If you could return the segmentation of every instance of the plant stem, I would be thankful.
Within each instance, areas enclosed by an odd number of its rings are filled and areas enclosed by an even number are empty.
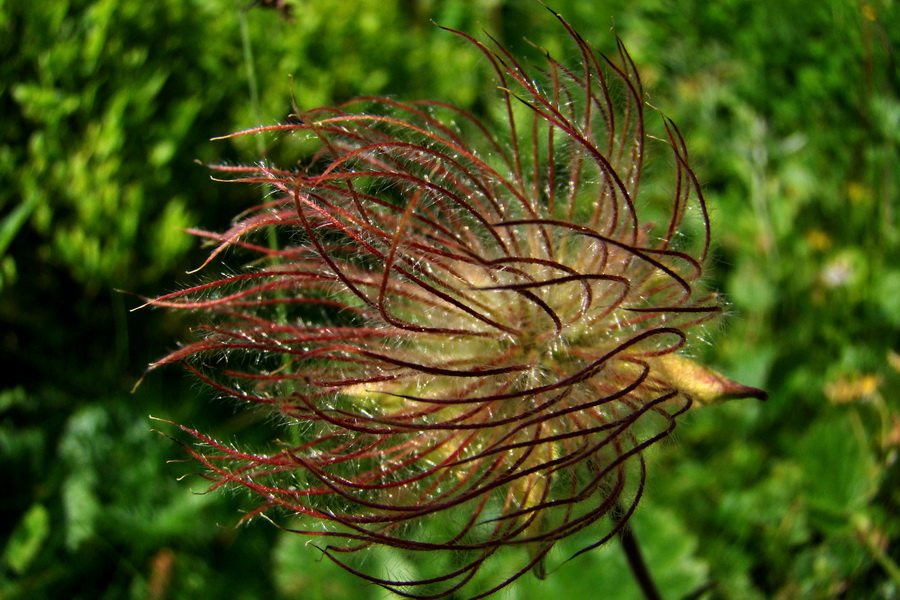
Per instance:
[[[639,547],[637,539],[629,523],[625,522],[619,532],[618,536],[628,562],[629,567],[643,594],[646,600],[663,600],[653,580]]]
[[[244,60],[251,103],[253,108],[254,117],[257,121],[257,125],[261,124],[261,107],[258,84],[252,48],[246,14],[246,8],[239,10],[239,20]],[[265,148],[261,137],[256,136],[257,142],[257,151],[260,152],[260,156],[264,156]]]

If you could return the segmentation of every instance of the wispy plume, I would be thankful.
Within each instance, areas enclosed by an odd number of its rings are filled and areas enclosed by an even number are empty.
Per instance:
[[[207,316],[195,339],[155,364],[181,363],[224,396],[269,409],[283,421],[286,435],[268,452],[240,450],[183,426],[201,444],[184,446],[204,467],[213,487],[240,486],[260,496],[255,514],[296,515],[280,525],[310,536],[327,556],[355,573],[411,598],[434,598],[460,591],[500,549],[524,547],[519,568],[466,593],[484,597],[530,570],[542,577],[545,557],[557,541],[592,527],[595,548],[616,535],[641,498],[645,475],[643,451],[672,432],[676,419],[693,405],[744,396],[764,398],[764,392],[741,386],[683,356],[692,330],[721,312],[721,301],[699,284],[710,245],[709,216],[683,140],[675,124],[660,116],[659,140],[645,134],[645,97],[634,65],[621,43],[613,60],[598,53],[557,15],[580,56],[580,65],[567,66],[548,56],[541,70],[527,66],[500,46],[454,31],[484,55],[496,73],[504,121],[499,128],[448,104],[368,98],[297,114],[291,122],[232,134],[298,136],[316,141],[318,149],[302,168],[269,164],[212,167],[232,180],[264,185],[273,191],[266,202],[243,213],[226,233],[195,232],[217,245],[210,257],[250,256],[244,271],[154,299],[154,306],[198,311]],[[439,552],[445,573],[425,580],[366,573],[350,556],[379,544],[415,554]],[[659,185],[654,186],[655,225],[642,217],[649,203],[639,195],[642,167],[649,150],[668,155],[671,166],[665,220],[659,221]]]

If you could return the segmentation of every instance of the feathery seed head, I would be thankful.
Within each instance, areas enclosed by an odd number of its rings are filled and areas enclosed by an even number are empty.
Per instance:
[[[544,558],[555,542],[587,527],[598,527],[596,547],[616,533],[641,496],[644,474],[642,451],[668,434],[691,403],[765,394],[736,384],[678,354],[693,328],[721,312],[718,298],[697,285],[709,247],[709,223],[704,201],[677,127],[663,118],[664,140],[647,140],[643,92],[634,65],[620,43],[617,60],[606,60],[559,18],[581,55],[582,65],[571,69],[548,56],[544,70],[534,73],[500,46],[491,47],[455,31],[481,51],[496,71],[506,126],[499,133],[462,110],[439,102],[398,102],[374,97],[301,113],[290,123],[253,129],[232,135],[293,134],[317,140],[318,150],[305,168],[280,168],[270,164],[212,167],[238,181],[262,183],[272,191],[270,200],[248,211],[224,234],[197,232],[217,242],[213,256],[234,247],[255,257],[243,273],[151,300],[156,306],[201,310],[214,316],[197,339],[156,364],[180,362],[223,394],[278,411],[294,436],[271,454],[243,453],[188,428],[209,450],[190,449],[216,484],[248,487],[263,499],[255,515],[279,506],[299,516],[295,529],[322,539],[325,554],[357,573],[345,554],[380,544],[411,552],[440,550],[453,557],[443,577],[391,580],[360,574],[408,597],[435,597],[459,590],[501,547],[520,546],[528,551],[520,567],[482,593],[489,594],[531,568],[541,576]],[[639,218],[647,203],[638,200],[645,149],[668,150],[673,164],[667,220],[654,226]],[[691,235],[683,233],[685,219],[693,219]]]

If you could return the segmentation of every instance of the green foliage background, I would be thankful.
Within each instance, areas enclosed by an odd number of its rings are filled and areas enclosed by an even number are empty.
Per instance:
[[[197,427],[223,437],[265,435],[266,423],[197,389],[175,369],[154,374],[131,394],[146,365],[185,337],[187,324],[180,317],[148,310],[126,313],[140,301],[115,289],[153,296],[176,288],[203,258],[183,227],[218,228],[255,199],[251,189],[214,183],[198,161],[248,161],[258,153],[248,141],[210,142],[208,138],[287,117],[294,99],[307,109],[368,94],[447,100],[483,115],[495,93],[488,66],[473,50],[429,21],[475,33],[483,26],[518,53],[536,54],[525,38],[566,59],[573,54],[554,18],[532,0],[292,0],[292,19],[259,7],[242,13],[243,0],[0,0],[0,435],[0,598],[297,599],[385,598],[388,594],[338,571],[299,538],[263,522],[232,528],[248,498],[225,494],[193,495],[204,487],[198,478],[175,481],[193,466],[165,462],[184,457],[178,447],[152,432],[148,413]],[[702,352],[708,363],[771,394],[769,403],[739,402],[694,412],[679,425],[677,441],[653,452],[648,492],[634,525],[666,599],[682,598],[708,583],[715,584],[697,597],[712,599],[900,599],[900,228],[897,199],[900,192],[900,8],[894,0],[555,1],[551,4],[601,51],[613,52],[612,23],[638,64],[651,97],[684,131],[713,212],[717,249],[709,280],[731,300],[731,315]],[[528,575],[502,598],[639,598],[617,546],[612,544],[571,561],[542,583]],[[404,557],[374,553],[368,560],[396,565]],[[426,574],[428,564],[405,566]]]

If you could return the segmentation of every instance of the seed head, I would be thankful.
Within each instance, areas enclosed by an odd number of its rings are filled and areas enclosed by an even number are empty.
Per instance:
[[[559,16],[581,57],[579,67],[568,67],[547,56],[544,69],[530,69],[497,44],[490,47],[463,33],[453,31],[482,52],[497,74],[503,126],[496,128],[449,104],[368,98],[297,114],[289,123],[252,129],[232,136],[274,134],[312,139],[318,149],[304,167],[282,168],[264,161],[254,166],[213,166],[232,179],[265,185],[270,199],[242,214],[226,233],[196,232],[217,243],[210,260],[228,250],[243,250],[253,258],[240,273],[157,298],[153,305],[202,311],[210,317],[198,338],[153,365],[180,362],[221,394],[270,409],[282,418],[286,435],[270,453],[245,452],[183,427],[206,446],[188,449],[205,467],[214,486],[241,486],[259,495],[262,504],[250,516],[281,507],[297,517],[289,528],[319,539],[322,552],[348,569],[410,598],[434,598],[460,590],[499,549],[525,548],[520,567],[477,590],[478,598],[492,593],[530,569],[543,576],[543,560],[557,541],[587,528],[597,531],[593,549],[613,536],[636,507],[646,474],[642,451],[668,435],[692,402],[765,394],[737,384],[679,354],[693,328],[720,313],[720,301],[698,285],[709,248],[709,218],[681,136],[672,122],[662,118],[663,140],[646,136],[644,94],[634,65],[620,42],[615,60],[599,55]],[[363,572],[347,555],[381,545],[412,553],[438,551],[447,570],[440,576],[384,578]],[[646,149],[667,150],[672,164],[668,193],[656,185],[645,199],[638,193]],[[640,217],[643,210],[665,216],[656,226]]]

